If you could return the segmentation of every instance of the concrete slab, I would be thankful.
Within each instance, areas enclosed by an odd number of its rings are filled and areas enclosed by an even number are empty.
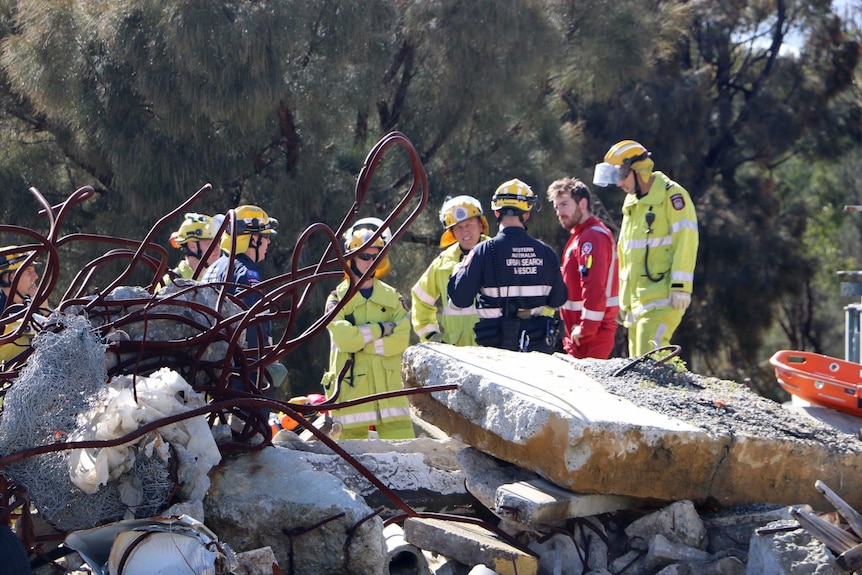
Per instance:
[[[710,412],[722,418],[723,426],[704,427],[642,407],[606,389],[564,358],[536,353],[525,354],[481,347],[457,347],[440,344],[421,344],[408,347],[403,356],[402,372],[406,387],[421,387],[456,383],[459,389],[410,396],[421,417],[457,439],[499,459],[531,471],[565,489],[578,494],[613,494],[633,498],[671,501],[686,499],[696,502],[714,501],[724,506],[745,503],[811,504],[817,510],[827,506],[814,486],[818,479],[835,486],[853,507],[862,508],[862,442],[854,436],[834,444],[820,440],[819,427],[783,411],[780,406],[761,412],[762,399],[740,385],[721,387],[721,381],[709,382],[715,389],[672,392],[668,397],[692,405],[692,414]],[[786,416],[786,430],[774,425],[764,434],[754,425],[739,433],[733,427],[734,418],[754,414],[767,425],[778,411]]]
[[[404,524],[405,539],[410,543],[424,550],[437,553],[466,565],[474,566],[481,564],[501,575],[536,575],[538,568],[538,559],[534,556],[508,544],[492,532],[479,526],[467,523],[424,518],[408,518]]]
[[[587,495],[578,495],[563,489],[543,479],[535,479],[501,485],[496,491],[495,513],[499,515],[509,514],[511,518],[527,525],[551,524],[573,518],[591,516],[636,507],[637,501],[631,498],[620,496],[595,494]]]
[[[544,479],[536,473],[505,462],[467,446],[458,452],[456,459],[466,477],[465,482],[468,491],[493,513],[502,519],[519,523],[521,527],[555,523],[576,517],[585,517],[637,506],[638,500],[621,496],[593,494],[584,495],[572,493]]]

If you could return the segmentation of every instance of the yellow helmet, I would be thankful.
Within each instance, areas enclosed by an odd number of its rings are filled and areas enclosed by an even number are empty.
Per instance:
[[[185,213],[183,221],[178,230],[172,233],[170,240],[172,246],[177,248],[191,241],[206,240],[211,240],[215,238],[219,227],[215,219],[211,216],[195,213]]]
[[[611,184],[616,184],[626,178],[630,170],[651,174],[655,164],[651,158],[651,153],[641,144],[633,140],[623,140],[613,145],[605,155],[604,162],[596,165],[593,178],[593,184],[604,187]]]
[[[4,287],[9,287],[13,276],[5,274],[9,273],[14,274],[14,272],[23,266],[25,261],[35,252],[32,251],[14,251],[0,256],[0,284]],[[13,250],[19,246],[14,245],[0,247],[0,251]],[[39,262],[32,261],[30,265],[34,265]]]
[[[249,249],[251,235],[260,234],[277,235],[276,229],[278,225],[278,220],[269,217],[265,211],[258,206],[250,205],[241,205],[234,210],[236,218],[236,253],[244,253]],[[230,224],[221,239],[221,250],[230,252],[232,242],[231,237],[234,233]]]
[[[457,241],[451,230],[455,225],[474,217],[479,217],[483,229],[483,233],[487,235],[489,232],[489,226],[479,201],[471,196],[464,195],[453,197],[448,197],[441,208],[439,217],[445,231],[440,240],[440,247],[446,247],[453,244]]]
[[[651,172],[653,166],[653,162],[650,158],[651,154],[644,146],[633,140],[623,140],[611,147],[605,155],[604,161],[610,164],[620,166],[626,166],[636,171],[644,171],[648,168]]]
[[[512,179],[500,185],[492,196],[491,205],[492,210],[501,212],[505,215],[518,215],[522,213],[531,212],[537,205],[537,197],[529,186],[520,180],[516,179]]]
[[[361,218],[351,226],[343,236],[345,251],[352,251],[364,246],[377,230],[379,230],[385,223],[380,219],[375,217]],[[387,245],[391,241],[392,235],[389,229],[385,228],[381,235],[365,247],[376,247],[381,249]],[[383,278],[391,271],[391,265],[387,256],[384,256],[381,262],[379,262],[374,274],[376,278]]]
[[[13,272],[19,269],[30,255],[34,253],[33,251],[22,251],[14,252],[0,255],[0,273]],[[19,246],[14,245],[0,247],[0,251],[13,250]],[[32,265],[38,262],[32,261],[31,264]]]

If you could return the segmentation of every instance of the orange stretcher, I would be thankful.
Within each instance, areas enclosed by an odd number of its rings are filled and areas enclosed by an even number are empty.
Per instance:
[[[775,368],[776,378],[783,389],[796,396],[811,403],[833,409],[862,418],[862,395],[859,390],[862,385],[862,364],[814,353],[788,350],[782,350],[775,353],[769,360],[771,365]]]

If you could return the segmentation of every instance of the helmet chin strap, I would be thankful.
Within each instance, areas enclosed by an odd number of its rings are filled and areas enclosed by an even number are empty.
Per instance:
[[[642,191],[640,184],[640,180],[639,173],[633,171],[636,197],[639,199],[643,198],[647,194]]]
[[[193,257],[198,259],[202,259],[203,252],[198,241],[190,242],[183,245],[184,250],[186,257]],[[196,247],[194,251],[190,248],[192,243],[194,243]]]
[[[262,240],[259,234],[253,234],[250,240],[250,247],[254,247],[254,260],[257,264],[260,260],[260,251],[259,249],[261,245]]]
[[[359,271],[356,265],[356,261],[352,259],[349,265],[350,269],[354,276],[358,278],[362,276],[362,272]],[[372,278],[376,276],[376,271],[372,273],[370,277]]]
[[[14,272],[2,272],[0,275],[0,287],[5,288],[11,288],[10,274]],[[22,293],[16,289],[13,295],[11,292],[8,297],[9,303],[17,303],[15,300],[16,297],[21,299],[22,301],[26,301],[28,296]]]

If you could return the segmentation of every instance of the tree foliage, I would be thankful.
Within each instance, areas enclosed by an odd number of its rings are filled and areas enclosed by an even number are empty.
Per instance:
[[[847,199],[848,179],[830,178],[830,166],[859,163],[862,103],[858,89],[859,34],[823,0],[741,0],[734,2],[531,0],[206,1],[198,0],[6,0],[0,3],[0,143],[0,182],[8,191],[0,200],[5,217],[37,228],[43,224],[27,206],[27,186],[35,186],[54,202],[85,183],[99,192],[70,219],[70,228],[139,237],[164,213],[209,181],[214,189],[195,209],[218,214],[241,203],[258,203],[283,223],[266,265],[278,270],[288,264],[293,238],[312,221],[337,225],[352,201],[352,188],[366,152],[384,134],[395,129],[407,134],[420,152],[431,182],[430,208],[407,236],[415,249],[395,249],[392,282],[405,294],[437,250],[437,209],[447,195],[472,194],[486,204],[498,183],[519,176],[541,194],[552,180],[568,174],[588,179],[609,145],[623,138],[636,138],[653,151],[657,167],[687,187],[697,205],[702,236],[693,306],[676,337],[694,368],[715,373],[752,370],[762,357],[762,343],[780,325],[791,344],[816,348],[832,345],[823,318],[834,317],[827,268],[848,261],[835,226],[853,226],[834,207]],[[383,173],[361,215],[385,215],[397,198],[391,189],[405,169],[395,161]],[[294,368],[307,387],[324,370],[326,341],[309,343],[308,365]],[[531,219],[531,232],[560,247],[566,238],[549,209]],[[618,222],[622,192],[601,188],[597,197]]]
[[[628,137],[650,143],[657,165],[689,189],[698,208],[701,240],[693,307],[686,317],[676,338],[699,365],[712,372],[737,368],[750,370],[758,363],[762,341],[786,302],[808,297],[817,262],[802,239],[815,212],[836,196],[808,189],[815,202],[797,202],[782,175],[782,166],[792,158],[805,163],[828,162],[859,145],[859,128],[829,131],[855,119],[861,102],[853,84],[860,52],[859,39],[847,36],[826,2],[737,2],[733,3],[695,3],[674,51],[655,50],[650,74],[622,82],[608,99],[585,101],[585,146],[598,158],[609,142]],[[805,41],[797,55],[788,51],[788,35],[803,34]],[[835,144],[834,136],[843,141],[843,149]]]

